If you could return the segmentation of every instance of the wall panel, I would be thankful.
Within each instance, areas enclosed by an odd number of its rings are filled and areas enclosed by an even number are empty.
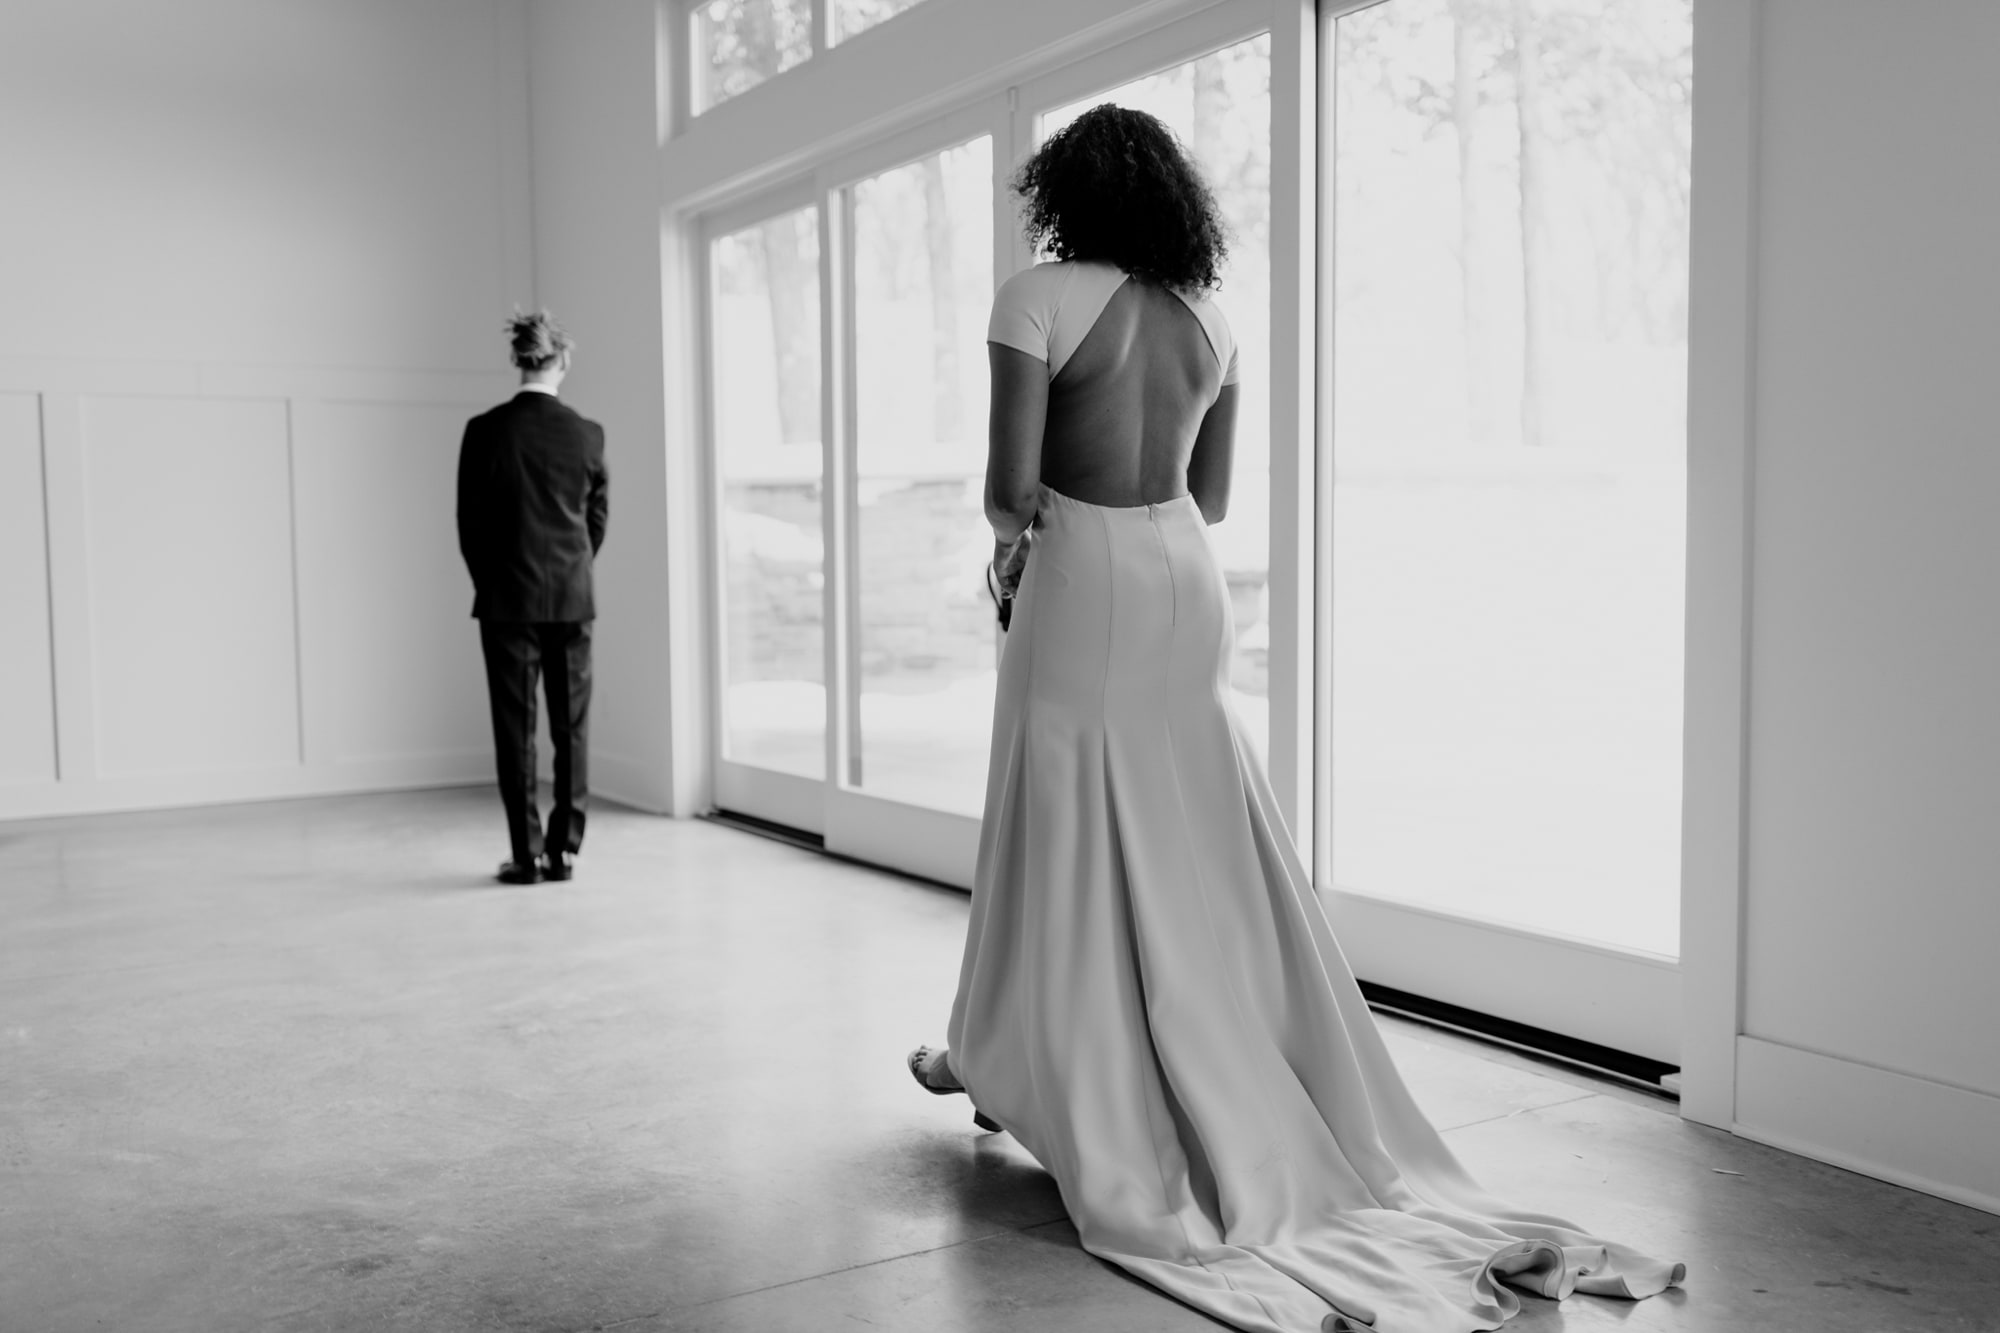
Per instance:
[[[0,784],[50,782],[57,777],[43,472],[39,404],[34,394],[0,394],[0,570],[6,573],[0,580],[0,641]]]
[[[476,623],[470,617],[471,587],[455,542],[455,468],[463,422],[485,405],[335,402],[296,405],[297,526],[309,759],[330,762],[427,757],[479,761],[472,772],[484,773],[489,742],[482,666]]]
[[[462,416],[508,392],[503,317],[534,300],[527,0],[356,0],[341,4],[187,0],[168,9],[140,0],[9,0],[0,47],[0,127],[10,207],[0,208],[0,281],[9,317],[0,330],[0,819],[491,779],[481,673],[452,539],[448,475]],[[332,402],[320,453],[301,457],[296,426]],[[293,582],[299,540],[321,577],[301,596]],[[595,320],[569,320],[585,347],[611,344]],[[321,468],[295,488],[295,467]]]
[[[1761,173],[1748,854],[1743,1031],[1754,1038],[2000,1097],[2000,1048],[1991,1023],[2000,1001],[1992,944],[2000,937],[2000,823],[1993,814],[2000,797],[2000,619],[1993,608],[2000,535],[1992,514],[2000,483],[1991,382],[2000,344],[1993,316],[2000,294],[1991,220],[2000,210],[2000,105],[1984,92],[2000,39],[2000,9],[1968,3],[1925,3],[1923,20],[1889,25],[1865,0],[1772,0],[1765,7]]]
[[[84,403],[83,438],[98,764],[103,777],[293,766],[300,760],[288,436],[285,404],[272,400],[103,398]]]

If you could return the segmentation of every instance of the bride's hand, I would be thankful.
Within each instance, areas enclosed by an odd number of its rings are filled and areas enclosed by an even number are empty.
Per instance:
[[[1012,596],[1018,588],[1024,568],[1031,540],[1031,528],[1013,543],[996,543],[992,564],[998,585],[1005,596]]]

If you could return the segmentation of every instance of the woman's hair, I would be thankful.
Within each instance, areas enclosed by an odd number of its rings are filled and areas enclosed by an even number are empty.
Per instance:
[[[523,370],[538,371],[546,369],[555,363],[562,353],[573,346],[573,340],[545,309],[524,315],[518,310],[505,322],[509,333],[511,358],[514,365]]]
[[[1212,290],[1218,286],[1227,249],[1226,230],[1214,195],[1173,133],[1155,116],[1113,105],[1094,107],[1051,136],[1018,170],[1011,187],[1023,199],[1026,236],[1032,246],[1062,260],[1092,260],[1112,263],[1133,277],[1182,290]]]

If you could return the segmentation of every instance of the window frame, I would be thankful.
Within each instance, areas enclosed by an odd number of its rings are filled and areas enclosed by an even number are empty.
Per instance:
[[[676,127],[683,127],[717,107],[751,93],[820,58],[831,46],[831,0],[809,0],[808,32],[810,47],[804,60],[735,95],[698,106],[696,94],[704,88],[706,77],[700,46],[695,37],[698,12],[713,0],[666,0],[672,11],[674,34],[662,54],[671,75],[667,83],[677,90],[673,111]]]
[[[684,126],[723,103],[747,94],[824,56],[836,47],[845,47],[900,19],[929,0],[915,0],[903,10],[843,39],[836,36],[834,7],[837,0],[809,0],[808,29],[810,48],[805,60],[742,93],[697,107],[697,93],[704,87],[706,76],[701,63],[701,52],[694,36],[698,13],[711,0],[665,0],[670,7],[672,32],[662,46],[663,67],[671,76],[665,82],[678,91],[671,112],[672,127]]]
[[[936,111],[915,103],[906,118],[798,155],[777,185],[750,166],[738,188],[713,190],[688,203],[682,220],[701,238],[694,286],[708,299],[708,239],[809,202],[817,203],[821,230],[822,519],[827,555],[823,603],[828,756],[819,782],[735,764],[721,758],[722,644],[708,653],[708,786],[719,806],[742,809],[748,796],[760,811],[790,812],[783,822],[824,835],[830,848],[950,883],[969,886],[978,820],[868,794],[851,783],[860,699],[859,645],[849,640],[859,549],[847,511],[856,447],[851,187],[858,182],[984,135],[993,137],[994,283],[1032,262],[1006,183],[1034,141],[1038,117],[1049,110],[1270,32],[1272,44],[1272,365],[1272,521],[1270,539],[1272,778],[1290,825],[1310,836],[1311,758],[1309,719],[1311,608],[1302,601],[1312,529],[1275,498],[1285,494],[1310,505],[1312,358],[1310,339],[1312,228],[1300,224],[1298,209],[1313,202],[1298,173],[1275,170],[1281,154],[1311,143],[1315,10],[1310,0],[1225,0],[1160,20],[1138,32],[1104,35],[1084,50],[1057,50],[1001,90],[969,91]],[[710,516],[720,513],[721,492],[708,398],[712,383],[703,307],[693,332],[703,360],[692,387],[701,395],[699,452]],[[708,632],[719,635],[723,610],[716,572],[704,579]],[[816,35],[827,36],[828,0],[815,0]],[[947,8],[953,0],[927,0],[911,9]],[[808,789],[818,787],[820,807],[808,812]],[[711,561],[717,548],[711,534],[704,538]],[[1280,292],[1294,293],[1288,311]]]
[[[697,353],[695,411],[701,445],[698,451],[703,516],[701,541],[704,547],[701,618],[705,634],[705,706],[701,710],[705,754],[715,803],[730,808],[766,809],[776,821],[815,833],[822,832],[820,780],[750,765],[725,757],[726,715],[724,704],[729,680],[727,566],[721,558],[721,516],[724,512],[724,473],[715,447],[714,376],[716,366],[712,330],[714,278],[712,258],[714,242],[784,215],[821,205],[811,177],[798,177],[704,214],[692,232],[694,347]],[[822,418],[822,469],[826,469],[824,351],[826,319],[824,283],[822,278],[821,306]],[[824,209],[817,216],[821,247],[827,242]],[[833,724],[830,706],[824,726],[829,734]],[[831,485],[823,470],[823,493]],[[823,644],[831,628],[822,624]]]

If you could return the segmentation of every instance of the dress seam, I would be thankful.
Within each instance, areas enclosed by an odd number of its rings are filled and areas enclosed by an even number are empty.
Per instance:
[[[1170,709],[1164,716],[1164,724],[1168,734],[1167,762],[1178,806],[1182,812],[1181,827],[1185,829],[1192,827],[1175,746],[1175,718]],[[1190,858],[1189,862],[1198,884],[1203,917],[1208,924],[1211,939],[1217,939],[1214,916],[1208,897],[1208,883],[1197,858]],[[1219,974],[1225,978],[1233,1009],[1246,1031],[1252,1026],[1246,1018],[1239,989],[1227,968],[1218,968]],[[1268,1113],[1275,1122],[1280,1118],[1267,1090],[1260,1083],[1259,1091]]]
[[[1176,1225],[1181,1232],[1186,1251],[1196,1267],[1219,1276],[1231,1293],[1249,1296],[1273,1325],[1282,1325],[1262,1296],[1253,1291],[1246,1291],[1238,1286],[1227,1271],[1213,1268],[1198,1254],[1178,1209],[1173,1212]],[[1177,624],[1177,595],[1170,552],[1159,530],[1153,506],[1148,505],[1148,518],[1161,554],[1163,567],[1167,573],[1171,595],[1169,649],[1167,657],[1170,664],[1173,656],[1172,639],[1178,636],[1173,631]],[[1162,1084],[1161,1093],[1166,1096],[1166,1084],[1171,1081],[1157,1043],[1153,1039],[1149,997],[1145,995],[1143,961],[1135,967],[1142,992],[1141,999],[1147,1027],[1148,1045],[1152,1048],[1155,1066]],[[1186,827],[1187,809],[1172,751],[1172,720],[1170,709],[1165,717],[1169,736],[1168,758],[1175,788],[1176,800],[1182,811],[1183,827]],[[1127,907],[1132,919],[1131,928],[1136,946],[1139,942],[1139,929],[1136,910],[1132,906],[1132,889],[1130,875],[1126,874]],[[1111,781],[1111,769],[1108,716],[1102,732],[1107,787]],[[1168,1189],[1165,1170],[1155,1150],[1152,1155],[1163,1193],[1163,1202]],[[1146,1099],[1143,1103],[1150,1137],[1157,1137],[1150,1101]],[[1233,1248],[1242,1248],[1230,1244],[1221,1228],[1221,1218],[1216,1218],[1219,1244]],[[1209,920],[1211,937],[1213,933],[1213,918],[1203,900],[1204,917]],[[1117,836],[1116,802],[1114,797],[1112,804],[1114,836]],[[1108,692],[1109,660],[1107,656],[1106,679]],[[1236,997],[1232,986],[1232,1001]],[[1109,539],[1107,523],[1107,552]],[[1183,1145],[1184,1157],[1187,1148]],[[1240,1003],[1237,1007],[1240,1016]]]
[[[1160,531],[1156,505],[1149,504],[1147,508],[1150,526],[1161,553],[1163,565],[1168,576],[1170,599],[1170,628],[1178,628],[1178,588],[1170,552],[1163,535]]]
[[[1024,650],[1028,655],[1023,669],[1024,685],[1014,732],[1009,738],[1010,753],[1001,791],[1014,791],[1016,775],[1025,769],[1028,738],[1032,680],[1037,636],[1034,632],[1034,621],[1031,615],[1012,622],[1024,627],[1027,640]],[[1029,586],[1029,579],[1039,564],[1035,547],[1031,543],[1022,577],[1022,586]],[[1039,1107],[1041,1099],[1033,1062],[1028,1062],[1029,1100]],[[953,1070],[976,1108],[978,1098],[962,1073],[955,1066]],[[990,911],[993,882],[988,882],[981,909]],[[1014,640],[1010,629],[999,650],[1003,658]],[[1028,1004],[1033,1005],[1036,998],[1032,988],[1028,988]],[[1031,1025],[1039,1018],[1038,1010],[1028,1015]],[[994,857],[999,858],[1001,850],[996,840]],[[1020,598],[1017,590],[1016,611],[1020,606]],[[979,887],[975,877],[975,892]]]
[[[1024,787],[1028,780],[1025,771],[1031,746],[1030,734],[1033,674],[1038,636],[1035,631],[1035,622],[1032,614],[1021,622],[1027,628],[1026,661],[1024,665],[1022,695],[1014,740],[1014,753],[1010,755],[1008,780],[1003,790],[1011,793],[1014,789],[1013,777],[1018,763],[1023,774],[1021,780]],[[1034,1061],[1027,1061],[1030,1102],[1039,1110],[1043,1104]],[[1032,1029],[1039,1026],[1041,1010],[1035,988],[1028,987],[1029,1022]],[[1039,574],[1038,550],[1031,541],[1022,577],[1024,584],[1032,574]],[[1027,803],[1023,802],[1022,821],[1026,823]],[[1029,590],[1039,594],[1039,579]],[[990,911],[991,888],[989,884],[987,906]],[[1020,608],[1018,589],[1015,610]],[[967,1086],[969,1098],[978,1104]],[[1034,600],[1038,609],[1040,599],[1038,595]],[[1007,650],[1003,642],[1002,654]],[[996,858],[1000,852],[996,844]]]

